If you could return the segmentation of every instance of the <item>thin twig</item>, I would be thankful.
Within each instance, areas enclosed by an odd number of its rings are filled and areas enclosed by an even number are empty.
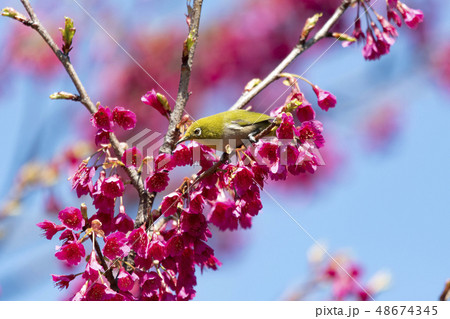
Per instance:
[[[298,56],[320,40],[327,37],[329,31],[350,5],[353,0],[343,0],[340,6],[336,9],[334,13],[314,36],[303,44],[300,40],[296,45],[280,64],[273,69],[261,82],[250,90],[243,93],[240,97],[229,110],[233,110],[240,109],[247,105],[251,100],[273,82],[278,79],[280,73],[284,71],[286,67],[290,65]]]

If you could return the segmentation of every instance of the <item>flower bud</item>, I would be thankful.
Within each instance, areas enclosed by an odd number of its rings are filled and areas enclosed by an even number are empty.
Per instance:
[[[322,13],[318,13],[313,16],[307,19],[303,28],[300,39],[300,42],[304,42],[308,36],[311,31],[313,30],[317,23],[319,19],[322,15]]]
[[[79,101],[80,100],[80,96],[70,93],[62,91],[58,92],[56,92],[50,95],[50,99],[56,100],[57,99],[64,99],[68,100]]]
[[[171,109],[165,96],[159,93],[156,93],[155,90],[150,90],[152,91],[148,91],[145,95],[141,97],[141,101],[145,104],[146,104],[154,108],[164,116],[168,119],[171,112]]]
[[[7,7],[3,9],[1,15],[4,16],[9,17],[21,22],[27,22],[29,21],[25,16],[18,12],[13,8],[9,7]]]
[[[246,85],[244,89],[244,92],[248,92],[250,91],[262,81],[258,78],[253,78],[255,79],[250,80]]]
[[[356,40],[356,38],[351,36],[344,33],[333,32],[332,34],[332,38],[333,37],[340,41],[355,42]]]

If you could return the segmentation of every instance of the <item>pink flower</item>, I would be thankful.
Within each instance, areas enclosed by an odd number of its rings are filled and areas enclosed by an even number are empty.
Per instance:
[[[59,240],[67,242],[72,241],[77,241],[79,238],[79,234],[73,232],[73,230],[69,229],[65,229],[61,234],[59,238]]]
[[[291,140],[296,136],[298,135],[298,132],[295,126],[294,120],[292,116],[285,113],[283,113],[282,116],[282,120],[280,125],[276,131],[276,136],[277,134],[278,139],[286,139]]]
[[[191,149],[187,146],[183,144],[179,144],[175,149],[172,155],[172,159],[173,159],[175,165],[178,166],[192,165],[193,161],[192,157],[192,153]]]
[[[134,226],[134,221],[127,215],[125,211],[125,206],[121,205],[120,204],[119,213],[115,218],[114,222],[116,230],[125,234],[129,231],[133,230]]]
[[[299,153],[297,147],[291,144],[286,144],[288,145],[282,145],[280,148],[280,156],[281,164],[290,166],[296,164]]]
[[[98,111],[92,115],[91,119],[91,123],[96,127],[105,131],[110,132],[111,132],[114,125],[111,112],[108,107],[99,106]]]
[[[115,201],[114,198],[105,196],[101,193],[94,193],[93,198],[93,203],[96,208],[101,212],[105,214],[109,213],[113,214],[114,212]]]
[[[388,6],[392,8],[395,8],[397,6],[398,0],[388,0]]]
[[[125,234],[120,232],[115,232],[105,237],[105,245],[103,248],[103,255],[112,260],[116,258],[122,258],[126,256],[130,252],[130,248],[126,245],[127,241]]]
[[[147,249],[148,243],[148,236],[142,226],[138,228],[133,230],[128,236],[127,241],[127,245],[136,252],[139,256],[144,257],[146,256]]]
[[[98,232],[102,235],[108,235],[115,230],[114,216],[114,212],[106,212],[98,211],[97,213],[92,216],[89,220],[89,222],[93,228],[94,226]]]
[[[136,147],[132,147],[132,148],[125,150],[121,158],[122,163],[124,163],[126,167],[130,167],[137,168],[140,166],[143,157],[142,154]]]
[[[97,257],[95,251],[92,251],[89,261],[86,266],[85,271],[82,276],[84,279],[93,281],[94,283],[99,277],[99,272],[104,270],[97,260]]]
[[[297,100],[302,103],[301,104],[296,110],[297,116],[300,121],[310,120],[315,118],[315,113],[310,102],[305,98],[303,93],[299,92],[297,93],[296,93],[292,96],[291,101],[293,100]]]
[[[93,195],[93,203],[96,208],[100,211],[104,213],[109,213],[114,214],[114,211],[115,201],[114,197],[109,197],[105,196],[102,190],[103,182],[105,181],[106,177],[106,171],[102,170],[93,188],[92,197]],[[107,190],[107,186],[105,190]]]
[[[370,28],[368,28],[367,31],[366,43],[362,51],[363,55],[366,60],[374,60],[379,58],[380,57],[373,34]]]
[[[275,181],[282,180],[286,180],[288,171],[287,172],[286,166],[280,162],[279,162],[277,166],[272,167],[270,173],[269,171],[269,176],[271,180]]]
[[[296,112],[298,119],[302,122],[311,120],[315,118],[315,113],[311,105],[303,105],[303,104],[299,107],[298,107]]]
[[[334,95],[327,91],[320,89],[316,84],[314,87],[313,85],[313,90],[315,93],[318,99],[318,103],[319,107],[326,111],[330,108],[335,107],[336,103],[336,98]]]
[[[147,256],[151,259],[160,261],[164,259],[166,256],[166,250],[165,246],[161,241],[157,240],[152,240],[148,249]]]
[[[100,147],[103,144],[109,144],[110,142],[110,135],[109,131],[106,131],[102,129],[99,129],[96,134],[95,139],[95,144]]]
[[[146,189],[150,192],[160,192],[164,190],[168,185],[169,181],[169,177],[167,172],[156,172],[146,178],[145,183]]]
[[[254,175],[254,180],[256,181],[260,188],[263,188],[264,186],[264,182],[268,175],[268,170],[266,166],[259,165],[258,163],[254,162],[251,166],[252,171]]]
[[[207,169],[212,166],[217,159],[215,153],[215,151],[209,147],[202,144],[200,144],[194,141],[193,141],[189,144],[188,148],[190,151],[193,162],[198,162],[202,168],[203,169]]]
[[[214,250],[204,242],[199,240],[195,242],[194,247],[194,260],[196,264],[200,265],[200,266],[203,271],[203,267],[210,259],[210,258],[214,256]]]
[[[58,217],[62,223],[64,225],[68,228],[74,230],[81,230],[85,224],[85,221],[81,213],[80,209],[73,207],[68,207],[59,212]]]
[[[187,213],[192,214],[201,214],[203,211],[203,209],[205,202],[202,192],[198,191],[196,192],[192,192],[190,195],[189,207],[188,208]]]
[[[231,200],[220,202],[216,202],[211,211],[207,220],[216,226],[221,230],[236,230],[238,227],[238,218],[239,216],[235,210],[237,205]]]
[[[263,164],[272,164],[277,163],[279,159],[278,156],[278,145],[274,143],[270,142],[266,142],[260,141],[256,144],[256,152],[261,158],[268,160]]]
[[[361,25],[361,20],[359,19],[355,21],[355,26],[352,34],[358,41],[364,39],[365,37],[364,32],[362,32]]]
[[[41,228],[44,232],[45,237],[49,240],[51,240],[54,235],[58,232],[65,229],[66,227],[61,225],[57,225],[54,223],[47,220],[44,220],[44,221],[37,224],[37,226]]]
[[[240,225],[243,229],[247,229],[251,228],[252,224],[252,216],[245,214],[241,214],[239,218],[239,221]]]
[[[356,289],[357,290],[356,292],[357,300],[362,301],[368,301],[370,297],[368,291],[367,293],[368,288],[362,289],[361,290],[358,286]]]
[[[79,264],[81,260],[85,255],[85,251],[84,246],[80,243],[76,241],[70,241],[61,247],[60,251],[59,251],[54,255],[60,260],[66,261],[69,265],[73,265],[75,266]]]
[[[384,17],[380,15],[377,15],[377,18],[381,24],[383,28],[383,31],[389,34],[389,35],[393,37],[397,37],[398,35],[398,34],[395,27],[390,23]]]
[[[309,121],[303,122],[300,128],[299,133],[299,137],[301,142],[303,143],[307,141],[314,141],[315,145],[319,148],[323,146],[325,143],[325,141],[322,134],[323,129],[323,125],[320,121],[312,120],[314,121]]]
[[[167,243],[166,250],[168,255],[173,257],[180,256],[184,250],[185,248],[185,243],[182,235],[174,235],[169,239]]]
[[[70,275],[50,275],[52,276],[52,280],[54,281],[56,286],[60,289],[64,289],[63,288],[67,289],[71,281],[76,278],[76,276],[72,274]]]
[[[215,201],[217,197],[219,194],[219,188],[214,186],[202,186],[202,196],[207,200],[211,201]]]
[[[190,235],[194,237],[201,239],[206,240],[206,238],[211,236],[211,234],[207,228],[206,217],[202,214],[191,214],[183,212],[181,218],[181,229],[186,232]]]
[[[355,22],[354,27],[354,31],[353,29],[352,35],[357,41],[358,42],[364,39],[365,37],[364,32],[362,32],[361,25],[361,20],[359,19],[358,18]],[[348,46],[353,44],[355,42],[349,41],[343,41],[342,44],[343,47],[348,47]]]
[[[318,158],[316,154],[311,153],[309,150],[311,150],[310,148],[306,149],[304,146],[310,144],[307,142],[300,147],[299,148],[299,155],[297,161],[296,166],[291,166],[289,167],[290,171],[293,175],[297,175],[301,173],[308,172],[312,174],[316,171],[318,165],[323,165],[321,162],[320,158]]]
[[[175,214],[178,208],[178,204],[182,204],[182,198],[181,193],[177,192],[172,192],[164,197],[161,204],[161,213],[165,216],[169,216]]]
[[[95,173],[95,167],[87,167],[87,164],[83,161],[79,166],[77,172],[73,175],[72,180],[72,189],[75,189],[78,197],[87,194],[91,194],[93,189],[92,179]]]
[[[116,175],[114,175],[110,177],[106,179],[105,179],[101,185],[101,193],[105,196],[109,198],[114,198],[122,196],[124,191],[124,185],[120,178]]]
[[[278,107],[277,108],[270,111],[270,116],[275,118],[276,117],[281,113],[285,111],[285,105],[282,105]]]
[[[248,167],[244,166],[239,166],[235,171],[233,174],[232,181],[231,183],[232,187],[236,189],[236,193],[239,195],[247,191],[250,187],[252,185],[255,183],[254,179],[254,175],[253,173]]]
[[[140,279],[140,285],[142,289],[142,293],[144,297],[151,297],[161,286],[162,281],[161,279],[156,272],[152,271],[150,272],[145,272],[141,278]]]
[[[406,25],[411,28],[416,28],[419,23],[423,22],[423,18],[424,16],[422,11],[420,10],[413,9],[409,8],[406,4],[400,3],[397,7],[400,12],[401,13]]]
[[[154,108],[164,116],[167,118],[169,118],[171,111],[166,98],[162,95],[158,93],[157,94],[153,88],[152,90],[147,92],[144,96],[141,97],[141,101],[145,104],[146,104]]]
[[[374,31],[377,40],[376,41],[377,50],[380,56],[383,55],[388,54],[390,49],[390,45],[394,43],[396,41],[395,40],[391,38],[384,31],[383,33],[376,27],[375,23],[372,22],[372,27]]]
[[[112,300],[117,294],[115,291],[108,287],[104,284],[96,283],[94,283],[88,290],[86,293],[85,300],[92,301],[97,301]]]
[[[175,163],[172,159],[172,157],[170,154],[162,153],[155,158],[154,165],[155,171],[169,170],[169,171],[173,169],[175,167]]]
[[[119,273],[117,277],[117,283],[120,290],[125,291],[130,291],[133,287],[135,282],[139,279],[137,275],[134,273],[130,274],[123,268],[125,267],[121,267],[119,271]]]
[[[112,117],[114,121],[115,122],[121,127],[125,130],[129,130],[133,129],[136,125],[136,117],[135,113],[124,108],[119,106],[118,106],[116,107],[115,107],[112,113]]]
[[[192,299],[195,295],[195,291],[193,288],[197,283],[195,273],[195,263],[193,253],[193,251],[189,249],[190,250],[186,250],[179,262],[179,275],[177,283],[177,300],[181,301],[182,300],[188,300]]]
[[[260,193],[258,188],[254,184],[254,186],[250,188],[247,192],[242,195],[240,201],[238,205],[240,208],[241,215],[245,215],[256,216],[262,208],[263,207],[260,198]]]
[[[389,21],[393,21],[398,25],[396,26],[401,27],[402,23],[402,21],[399,15],[394,11],[389,8],[388,8],[387,12],[387,16]]]

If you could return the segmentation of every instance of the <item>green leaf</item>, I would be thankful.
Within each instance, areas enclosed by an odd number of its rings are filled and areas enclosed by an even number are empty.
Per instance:
[[[72,48],[72,41],[75,34],[76,30],[74,27],[74,23],[72,19],[68,17],[65,17],[65,24],[64,28],[59,28],[60,31],[62,35],[63,43],[64,43],[62,49],[63,53],[67,55],[71,50]]]

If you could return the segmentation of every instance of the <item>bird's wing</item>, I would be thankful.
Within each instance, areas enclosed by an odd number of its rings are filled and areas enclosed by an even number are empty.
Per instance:
[[[256,124],[257,123],[265,122],[268,121],[272,120],[272,118],[267,116],[263,116],[259,117],[258,119],[258,117],[246,119],[238,119],[231,121],[231,124],[237,125],[243,127]]]

